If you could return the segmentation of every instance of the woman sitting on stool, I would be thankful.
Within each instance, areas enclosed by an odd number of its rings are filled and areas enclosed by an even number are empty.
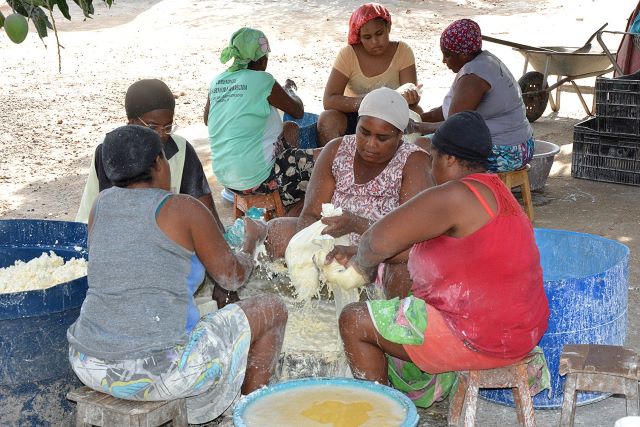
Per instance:
[[[327,263],[334,259],[345,265],[352,265],[370,278],[374,277],[378,264],[410,248],[408,267],[413,282],[412,295],[404,299],[370,301],[348,305],[340,315],[340,330],[349,364],[355,377],[388,384],[390,373],[395,385],[412,381],[405,375],[422,372],[436,374],[501,367],[519,361],[535,347],[546,330],[549,313],[543,282],[539,255],[530,221],[510,192],[496,175],[485,173],[487,160],[491,152],[491,139],[489,130],[478,112],[461,112],[450,117],[435,133],[431,146],[432,166],[431,173],[437,186],[425,190],[372,225],[362,237],[355,257],[349,247],[337,247],[327,258]],[[440,376],[439,392],[446,391],[452,386],[455,374]],[[437,381],[427,379],[421,384],[435,386]],[[411,368],[404,366],[407,361],[415,364]]]

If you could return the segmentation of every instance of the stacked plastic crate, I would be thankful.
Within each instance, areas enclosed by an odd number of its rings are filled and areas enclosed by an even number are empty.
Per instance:
[[[598,77],[596,81],[596,116],[575,125],[571,172],[573,177],[600,181],[633,185],[640,185],[640,80],[614,79]]]

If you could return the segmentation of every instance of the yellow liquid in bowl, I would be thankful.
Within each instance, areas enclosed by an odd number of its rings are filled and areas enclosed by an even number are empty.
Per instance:
[[[406,410],[401,404],[382,394],[352,387],[335,385],[316,385],[318,386],[301,387],[280,391],[262,397],[246,407],[243,420],[247,427],[284,427],[288,426],[309,427],[396,427],[401,425],[406,416]]]

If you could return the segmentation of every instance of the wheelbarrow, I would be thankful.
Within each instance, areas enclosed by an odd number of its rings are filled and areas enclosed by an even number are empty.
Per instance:
[[[580,86],[574,80],[604,75],[614,70],[610,55],[603,51],[591,51],[591,40],[608,24],[606,24],[594,33],[582,47],[537,47],[520,44],[487,36],[482,36],[483,40],[512,47],[526,58],[522,77],[518,80],[526,110],[526,115],[529,122],[535,122],[544,112],[548,103],[554,112],[559,111],[561,92],[575,92],[578,96],[585,111],[591,117],[594,113],[593,105],[590,109],[584,99],[583,94],[594,94],[594,87]],[[547,81],[549,76],[557,76],[556,82],[550,86]],[[549,94],[556,89],[555,98]],[[562,87],[567,83],[571,83],[571,87]],[[527,71],[530,65],[534,71]]]

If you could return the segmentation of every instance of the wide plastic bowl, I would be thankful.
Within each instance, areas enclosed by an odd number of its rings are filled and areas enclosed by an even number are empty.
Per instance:
[[[235,427],[248,427],[245,423],[245,413],[250,409],[252,405],[267,397],[286,391],[298,391],[304,389],[322,388],[327,386],[331,386],[350,389],[355,393],[366,391],[378,394],[384,398],[389,399],[401,405],[405,410],[405,418],[400,427],[413,427],[417,426],[419,418],[416,407],[410,399],[402,393],[392,388],[374,382],[344,378],[308,378],[288,381],[262,388],[251,393],[238,403],[234,410],[233,421]],[[299,427],[282,425],[281,427]]]
[[[555,156],[560,150],[559,146],[551,142],[540,140],[535,140],[535,146],[533,158],[530,163],[529,178],[531,191],[543,189],[545,185],[554,161]]]

